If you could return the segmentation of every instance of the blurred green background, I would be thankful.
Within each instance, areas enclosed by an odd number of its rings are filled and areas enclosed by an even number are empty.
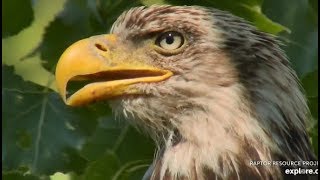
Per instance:
[[[2,177],[6,180],[57,179],[61,180],[74,179],[91,179],[95,180],[110,179],[114,180],[123,179],[140,180],[153,158],[154,154],[154,144],[149,138],[138,132],[122,120],[114,120],[110,110],[106,103],[102,103],[80,108],[70,108],[65,105],[55,91],[54,78],[55,66],[59,57],[66,48],[74,42],[83,38],[98,34],[107,33],[111,25],[122,12],[134,6],[157,4],[190,5],[198,5],[216,8],[229,11],[250,21],[263,31],[278,35],[285,44],[284,48],[300,78],[305,89],[312,116],[310,125],[308,129],[314,150],[318,152],[318,20],[318,0],[312,0],[167,0],[60,0],[56,1],[44,0],[2,0],[2,7],[2,139]]]

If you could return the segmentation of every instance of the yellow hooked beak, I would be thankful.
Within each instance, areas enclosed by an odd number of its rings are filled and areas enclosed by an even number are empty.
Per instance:
[[[129,52],[122,50],[116,45],[119,45],[116,35],[111,34],[109,35],[105,35],[97,36],[81,40],[67,48],[60,58],[56,68],[56,81],[58,90],[64,101],[67,105],[76,106],[85,105],[97,101],[128,94],[140,94],[139,90],[130,85],[138,83],[143,83],[158,82],[168,78],[174,74],[170,71],[157,68],[149,65],[141,59],[135,59],[134,54],[128,55]],[[90,80],[90,82],[67,98],[67,86],[70,81],[81,81],[84,80]]]

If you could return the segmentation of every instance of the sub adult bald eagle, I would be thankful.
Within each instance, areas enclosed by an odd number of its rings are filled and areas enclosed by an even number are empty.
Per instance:
[[[309,176],[285,176],[285,168],[310,168],[305,166],[255,165],[251,162],[297,161],[316,160],[310,146],[306,129],[306,125],[309,113],[305,98],[298,83],[298,79],[283,51],[279,48],[279,42],[271,35],[261,32],[244,20],[224,11],[196,6],[152,6],[133,8],[123,13],[113,25],[109,34],[95,36],[76,42],[65,51],[58,62],[56,70],[56,78],[58,89],[65,103],[72,106],[85,105],[96,101],[109,100],[113,110],[146,131],[155,141],[159,149],[153,163],[145,174],[144,179],[163,180],[189,179],[194,180],[229,179],[284,179],[305,178]],[[86,85],[67,97],[67,84],[73,80],[90,80]]]

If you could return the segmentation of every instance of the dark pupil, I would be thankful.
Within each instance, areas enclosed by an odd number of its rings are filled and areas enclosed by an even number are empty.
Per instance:
[[[174,42],[174,38],[172,34],[171,33],[167,35],[169,36],[166,37],[166,43],[168,44],[172,44]]]

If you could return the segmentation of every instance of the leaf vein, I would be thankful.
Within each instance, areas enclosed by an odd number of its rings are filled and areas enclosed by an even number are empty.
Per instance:
[[[41,111],[38,125],[36,139],[35,146],[35,150],[34,155],[33,162],[31,170],[33,173],[36,170],[37,166],[38,156],[39,158],[40,143],[42,131],[43,123],[44,123],[45,115],[48,99],[48,98],[49,97],[45,96],[42,101]]]

